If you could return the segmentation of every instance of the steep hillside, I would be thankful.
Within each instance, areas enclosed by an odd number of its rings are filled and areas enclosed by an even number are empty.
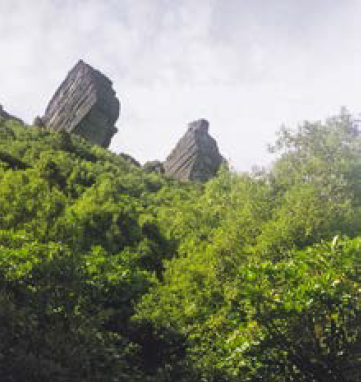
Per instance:
[[[236,174],[224,168],[206,184],[180,182],[158,174],[144,171],[125,156],[114,154],[71,134],[24,126],[17,121],[0,118],[0,381],[183,381],[266,381],[270,382],[307,381],[360,381],[361,333],[359,322],[361,315],[361,274],[361,139],[357,124],[350,115],[344,112],[324,123],[306,123],[294,132],[283,129],[273,149],[278,154],[272,169],[251,174]]]

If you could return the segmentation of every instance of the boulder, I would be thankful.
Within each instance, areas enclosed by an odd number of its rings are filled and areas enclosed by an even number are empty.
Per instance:
[[[164,163],[164,170],[165,174],[180,180],[188,180],[201,182],[205,182],[215,176],[223,160],[223,158],[218,149],[217,142],[208,134],[209,124],[205,118],[189,123],[187,133],[181,138],[172,152]]]
[[[103,147],[107,148],[109,145],[113,136],[117,131],[114,125],[119,116],[120,108],[120,103],[113,90],[112,83],[107,77],[100,72],[84,62],[81,59],[68,74],[66,78],[57,90],[46,108],[45,115],[37,121],[37,125],[43,125],[50,129],[57,131],[65,131],[69,133],[77,134],[90,141]]]

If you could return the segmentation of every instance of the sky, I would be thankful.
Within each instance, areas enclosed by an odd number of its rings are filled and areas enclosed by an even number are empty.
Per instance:
[[[51,97],[71,68],[81,59],[106,74],[111,80],[121,102],[121,115],[117,123],[119,131],[113,138],[110,149],[115,152],[124,152],[133,156],[142,163],[149,160],[164,160],[187,129],[187,124],[195,119],[206,118],[210,123],[210,133],[217,141],[221,152],[236,171],[248,171],[254,166],[268,166],[273,159],[267,152],[267,144],[273,143],[281,124],[294,128],[305,120],[313,121],[322,120],[338,113],[343,106],[357,116],[361,110],[361,0],[108,0],[0,0],[0,102],[7,111],[31,123],[36,115],[42,115]]]

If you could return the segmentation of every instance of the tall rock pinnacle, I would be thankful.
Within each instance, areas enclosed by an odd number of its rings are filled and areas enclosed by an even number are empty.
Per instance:
[[[68,74],[66,78],[57,90],[46,109],[45,115],[40,119],[44,126],[56,131],[64,130],[68,132],[77,134],[92,142],[104,147],[108,147],[113,136],[117,131],[114,125],[119,116],[120,110],[120,104],[112,87],[112,83],[107,77],[84,62],[80,60]]]
[[[215,176],[223,160],[223,158],[219,152],[216,141],[209,135],[208,131],[209,125],[208,121],[203,119],[189,123],[187,132],[180,140],[165,162],[164,165],[165,174],[181,180],[189,180],[203,182],[208,181],[211,177]]]

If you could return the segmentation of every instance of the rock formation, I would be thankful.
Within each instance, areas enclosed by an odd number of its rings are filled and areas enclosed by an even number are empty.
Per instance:
[[[2,105],[0,105],[0,117],[6,119],[12,119],[22,124],[23,124],[23,121],[20,119],[8,113],[4,110]]]
[[[84,62],[81,59],[68,74],[66,78],[55,93],[46,109],[45,114],[41,119],[43,125],[53,130],[58,131],[63,130],[67,132],[77,134],[92,142],[104,147],[108,147],[113,136],[117,131],[114,125],[119,116],[120,108],[120,104],[112,87],[112,83],[107,77]]]
[[[204,182],[208,181],[211,177],[215,176],[224,158],[220,155],[216,141],[208,134],[209,123],[204,119],[202,119],[189,123],[187,132],[180,140],[165,162],[164,167],[165,174],[181,180],[188,180]]]

